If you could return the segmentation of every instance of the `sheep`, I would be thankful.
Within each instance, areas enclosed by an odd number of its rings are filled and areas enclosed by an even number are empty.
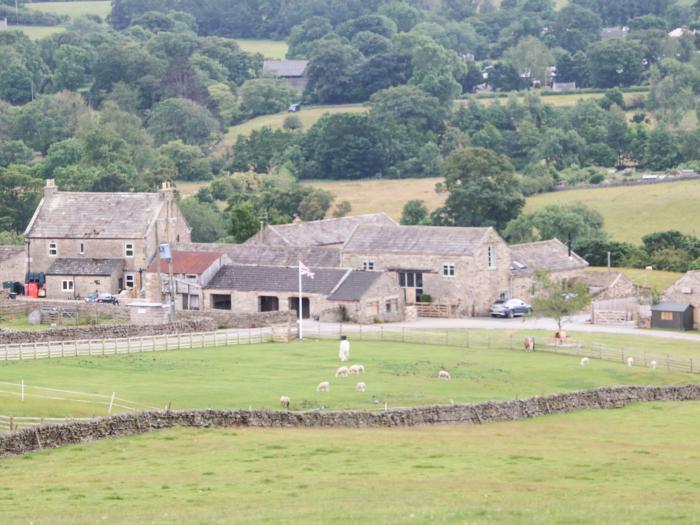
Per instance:
[[[290,403],[290,399],[288,396],[282,395],[280,398],[280,404],[286,408],[289,408]]]
[[[451,380],[451,377],[449,372],[445,370],[440,370],[438,374],[438,378],[440,379]]]
[[[317,392],[329,392],[330,388],[330,384],[328,381],[324,381],[320,383],[319,383],[316,389]]]
[[[585,366],[589,364],[590,363],[590,359],[587,357],[583,357],[580,362],[581,366]]]
[[[526,337],[523,343],[525,353],[526,352],[533,352],[535,348],[535,342],[534,337]]]
[[[634,364],[634,358],[632,357],[628,357],[626,361],[628,367],[632,367]]]
[[[653,360],[650,362],[650,366],[652,369],[656,369],[657,367],[657,361]]]
[[[366,384],[363,382],[358,382],[356,385],[356,390],[359,392],[365,392],[366,390]]]
[[[350,374],[357,374],[364,373],[365,369],[363,365],[359,364],[355,364],[355,365],[350,366],[348,370]]]
[[[348,367],[344,366],[337,368],[335,375],[336,379],[338,377],[347,377],[349,373],[349,371]]]

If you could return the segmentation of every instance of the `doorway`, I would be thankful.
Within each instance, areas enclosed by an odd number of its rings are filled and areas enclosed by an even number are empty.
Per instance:
[[[310,298],[302,298],[302,319],[310,319]],[[295,311],[295,315],[298,319],[299,311],[299,297],[289,297],[289,309]]]

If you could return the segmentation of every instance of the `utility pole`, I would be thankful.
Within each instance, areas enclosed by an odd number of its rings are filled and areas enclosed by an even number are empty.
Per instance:
[[[173,252],[170,248],[170,257],[168,261],[169,286],[170,304],[170,321],[174,323],[176,319],[175,310],[175,293],[174,288],[175,284],[173,276]],[[172,199],[168,199],[166,203],[166,235],[169,248],[172,246],[171,241],[171,230],[170,226],[171,216],[171,210],[173,202]]]

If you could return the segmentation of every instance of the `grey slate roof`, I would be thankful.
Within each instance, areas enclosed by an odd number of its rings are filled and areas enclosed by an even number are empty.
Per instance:
[[[131,239],[144,238],[149,227],[155,219],[164,203],[158,193],[109,193],[63,192],[58,191],[42,201],[25,234],[30,237],[49,238],[94,238]]]
[[[46,272],[46,275],[53,275],[70,276],[74,275],[95,276],[109,276],[124,266],[124,259],[106,259],[84,258],[60,258],[55,260]]]
[[[520,244],[510,246],[512,262],[512,270],[514,275],[530,275],[539,269],[551,272],[566,271],[585,268],[589,263],[572,251],[572,257],[568,258],[568,247],[557,239]]]
[[[343,247],[343,251],[348,253],[369,254],[376,254],[389,253],[464,256],[470,256],[476,253],[485,240],[486,236],[491,232],[492,228],[443,227],[435,226],[396,226],[390,227],[367,225],[363,225],[357,227]]]
[[[345,279],[338,287],[327,299],[337,301],[359,301],[367,291],[377,280],[381,276],[381,272],[357,271],[353,271],[347,275]]]
[[[275,76],[288,78],[297,77],[303,77],[309,61],[307,60],[265,60],[263,63],[263,71],[273,73]]]
[[[397,223],[384,213],[376,213],[338,218],[281,225],[266,226],[266,235],[275,236],[287,245],[304,247],[338,245],[345,243],[359,225],[378,225],[390,227],[398,227]],[[259,236],[255,235],[250,239],[245,244],[260,244]]]
[[[24,252],[24,247],[20,245],[4,245],[0,247],[0,262],[5,261]]]
[[[683,313],[689,308],[693,306],[689,304],[684,304],[672,302],[663,302],[656,305],[653,305],[651,309],[653,311],[679,312]]]
[[[298,293],[298,267],[249,266],[239,265],[227,265],[222,267],[206,287],[209,290],[221,290],[271,292]],[[325,268],[311,268],[315,275],[314,280],[303,276],[303,292],[327,295],[329,300],[344,301],[358,301],[382,274],[378,272],[362,272],[345,269]]]
[[[284,247],[250,244],[187,243],[178,245],[176,249],[195,251],[217,252],[228,255],[234,265],[292,266],[301,261],[308,266],[330,268],[340,267],[340,253],[337,248],[315,247],[310,248],[296,247]]]

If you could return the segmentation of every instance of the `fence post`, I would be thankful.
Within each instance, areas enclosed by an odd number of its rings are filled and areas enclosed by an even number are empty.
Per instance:
[[[38,344],[39,343],[35,342],[33,344],[33,357],[36,361],[37,357],[37,348]]]
[[[23,351],[22,353],[23,348],[23,344],[21,343],[20,342],[19,349],[19,357],[20,361],[23,360]]]
[[[190,349],[194,348],[193,347],[193,334],[194,333],[190,332]]]
[[[106,340],[103,338],[101,342],[101,348],[103,358],[105,356],[105,352]]]
[[[109,405],[108,411],[108,415],[109,413],[111,416],[114,401],[115,397],[115,392],[113,392],[111,398]]]
[[[139,341],[139,352],[141,353],[143,352],[144,342],[144,337],[142,336],[140,336]]]
[[[14,429],[14,418],[15,417],[11,416],[9,418],[9,426],[11,433]]]
[[[48,341],[47,358],[50,359],[51,357],[51,341]]]
[[[382,325],[380,328],[380,340],[384,341],[384,330]]]

